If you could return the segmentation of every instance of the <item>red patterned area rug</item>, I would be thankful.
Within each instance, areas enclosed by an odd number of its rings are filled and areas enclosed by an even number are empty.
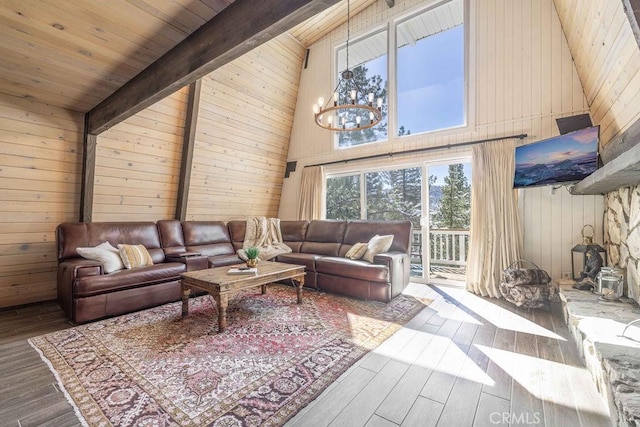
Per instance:
[[[230,301],[228,312],[229,327],[222,334],[208,333],[217,330],[217,315],[214,300],[208,295],[191,299],[188,317],[181,318],[181,303],[174,303],[33,338],[29,341],[54,373],[83,424],[93,426],[111,425],[124,426],[278,426],[284,423],[319,394],[352,364],[391,335],[430,302],[401,295],[388,304],[366,301],[309,291],[303,293],[303,304],[295,304],[295,291],[285,286],[271,284],[266,295],[253,292],[239,294]]]

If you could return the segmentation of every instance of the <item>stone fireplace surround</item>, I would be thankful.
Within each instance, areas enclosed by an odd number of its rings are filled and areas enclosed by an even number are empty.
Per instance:
[[[622,187],[605,195],[604,238],[610,265],[621,268],[625,273],[625,295],[640,303],[640,184],[632,187]]]
[[[599,301],[592,293],[574,290],[570,285],[561,287],[560,293],[566,322],[580,354],[592,376],[598,390],[609,406],[613,424],[617,426],[640,426],[640,323],[625,329],[625,324],[640,318],[640,311],[636,303],[605,302]],[[607,193],[604,198],[605,203],[604,224],[604,245],[608,253],[609,265],[621,268],[625,274],[625,296],[640,303],[640,185],[622,187]]]

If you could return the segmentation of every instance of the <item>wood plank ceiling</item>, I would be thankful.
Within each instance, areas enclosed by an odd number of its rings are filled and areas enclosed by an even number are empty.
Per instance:
[[[73,0],[5,0],[0,3],[0,92],[84,113],[90,110],[232,3],[234,0]],[[289,31],[304,46],[311,45],[325,34],[346,21],[347,0],[343,0]],[[351,0],[351,14],[355,15],[376,1],[374,0]]]

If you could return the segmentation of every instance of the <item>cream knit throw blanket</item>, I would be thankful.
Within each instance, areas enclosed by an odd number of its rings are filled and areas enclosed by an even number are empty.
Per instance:
[[[284,244],[282,237],[279,218],[254,217],[247,220],[243,248],[238,250],[237,253],[240,258],[246,261],[247,257],[244,249],[251,247],[257,247],[259,251],[258,259],[262,260],[268,260],[273,258],[280,254],[292,252],[291,248]]]

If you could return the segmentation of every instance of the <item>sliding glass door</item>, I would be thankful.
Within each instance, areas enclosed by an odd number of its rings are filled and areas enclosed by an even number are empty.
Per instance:
[[[423,278],[430,280],[452,280],[463,281],[465,277],[470,234],[471,194],[470,186],[471,182],[470,164],[466,162],[458,162],[442,164],[431,164],[426,166],[428,181],[427,191],[428,195],[427,215],[423,216],[421,235],[423,243],[422,250],[429,254]]]
[[[410,252],[412,277],[420,283],[435,279],[444,280],[464,280],[469,239],[470,207],[470,166],[468,162],[430,163],[412,167],[355,172],[328,176],[326,184],[326,218],[333,219],[409,220],[414,224]]]

